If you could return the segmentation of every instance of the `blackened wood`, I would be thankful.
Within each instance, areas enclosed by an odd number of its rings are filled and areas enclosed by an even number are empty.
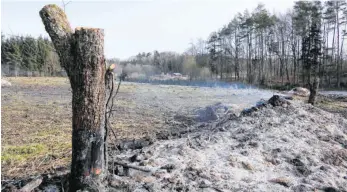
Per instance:
[[[120,165],[126,168],[130,168],[141,171],[146,172],[152,172],[152,170],[151,169],[147,167],[143,167],[129,164],[124,162],[117,161],[113,161],[114,164],[116,165]]]

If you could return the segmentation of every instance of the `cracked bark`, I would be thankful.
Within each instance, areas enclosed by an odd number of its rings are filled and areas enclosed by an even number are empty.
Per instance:
[[[105,78],[106,68],[104,56],[104,33],[103,29],[91,28],[78,28],[74,31],[72,30],[65,14],[62,9],[55,5],[45,5],[40,12],[40,15],[46,30],[50,36],[60,59],[61,65],[66,71],[72,88],[72,153],[72,159],[69,191],[87,190],[90,191],[104,191],[102,183],[107,173],[107,152],[105,128],[105,117],[106,107],[105,99],[106,95],[105,86]]]

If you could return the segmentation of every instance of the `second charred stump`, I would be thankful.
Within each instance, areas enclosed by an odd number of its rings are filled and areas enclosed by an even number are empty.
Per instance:
[[[283,97],[282,97],[278,95],[275,95],[269,99],[268,102],[270,104],[275,107],[276,106],[280,106],[284,107],[291,104],[290,103],[290,102],[285,99],[287,98]]]
[[[242,116],[250,115],[252,113],[270,105],[274,107],[278,106],[282,107],[286,107],[291,104],[287,99],[293,99],[290,97],[285,97],[277,95],[275,95],[272,97],[267,101],[261,101],[256,104],[257,105],[250,108],[244,109],[241,113]]]

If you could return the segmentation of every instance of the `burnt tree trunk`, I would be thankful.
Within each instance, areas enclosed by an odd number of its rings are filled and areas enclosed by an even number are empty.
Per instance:
[[[61,65],[66,71],[72,88],[72,159],[69,191],[85,190],[92,191],[103,191],[103,187],[102,183],[107,173],[107,155],[105,121],[106,101],[105,80],[106,67],[104,56],[104,33],[102,29],[90,28],[76,28],[75,33],[71,28],[64,12],[57,5],[47,5],[39,12],[46,29],[52,40],[60,59]]]

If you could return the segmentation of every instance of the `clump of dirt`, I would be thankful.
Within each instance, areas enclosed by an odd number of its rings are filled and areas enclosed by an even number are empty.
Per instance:
[[[344,191],[347,184],[347,120],[341,116],[324,111],[316,107],[297,101],[290,101],[290,104],[281,100],[285,105],[276,106],[265,104],[257,110],[245,115],[237,115],[229,113],[222,118],[208,124],[194,132],[187,132],[185,137],[159,141],[155,142],[151,145],[137,150],[127,150],[116,156],[116,161],[125,161],[135,166],[149,168],[149,173],[131,168],[125,172],[120,171],[110,179],[110,189],[121,189],[127,191],[201,191],[205,190],[214,191],[300,191],[328,190]]]

